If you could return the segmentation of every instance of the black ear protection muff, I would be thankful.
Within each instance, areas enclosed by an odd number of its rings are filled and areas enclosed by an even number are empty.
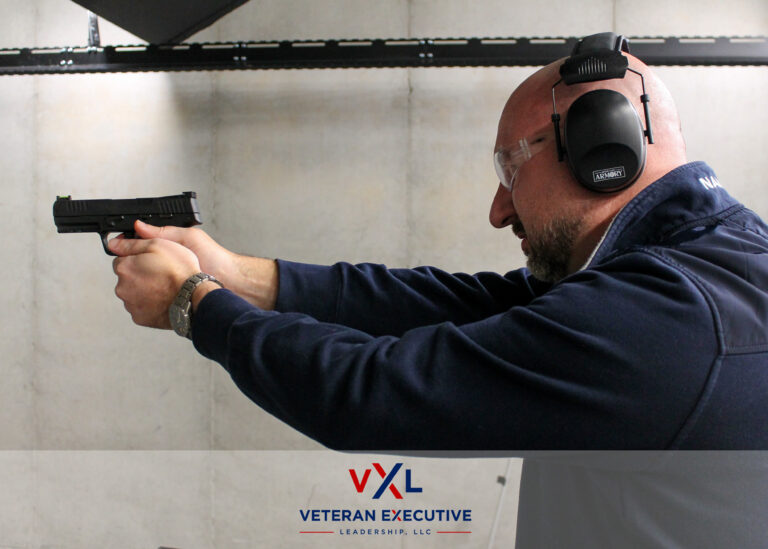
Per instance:
[[[646,154],[646,141],[653,145],[653,140],[648,103],[650,99],[646,93],[642,74],[628,67],[628,59],[620,52],[629,51],[627,38],[608,32],[586,37],[577,43],[571,55],[560,68],[561,79],[552,86],[553,106],[553,121],[559,162],[567,156],[570,169],[581,184],[592,191],[608,193],[623,190],[632,184],[641,174],[645,166]],[[639,116],[631,102],[619,92],[605,89],[589,91],[575,100],[566,113],[563,140],[560,133],[560,116],[557,111],[555,96],[555,87],[562,82],[567,85],[618,78],[624,78],[627,70],[640,76],[643,92],[640,98],[643,103],[646,129],[644,130]]]

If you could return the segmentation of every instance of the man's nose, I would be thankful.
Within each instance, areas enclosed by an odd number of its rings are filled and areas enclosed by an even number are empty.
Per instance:
[[[499,184],[491,205],[489,216],[490,223],[496,228],[502,228],[511,225],[516,213],[512,198],[512,193],[500,184]]]

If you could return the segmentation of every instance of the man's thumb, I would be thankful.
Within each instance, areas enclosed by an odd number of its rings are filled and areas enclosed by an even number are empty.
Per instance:
[[[135,234],[140,237],[146,239],[159,237],[160,228],[143,222],[137,219],[134,225]]]
[[[147,250],[149,244],[147,240],[139,239],[133,239],[123,238],[121,234],[120,236],[112,239],[108,242],[108,247],[111,252],[118,256],[125,256],[143,253]]]
[[[183,239],[184,232],[179,227],[171,226],[167,226],[159,227],[145,223],[139,220],[136,220],[134,227],[135,232],[138,237],[145,239],[160,238],[173,241],[181,244]]]

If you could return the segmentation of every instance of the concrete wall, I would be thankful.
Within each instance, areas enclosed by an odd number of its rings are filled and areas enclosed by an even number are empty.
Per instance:
[[[524,263],[510,232],[492,230],[486,219],[496,181],[490,161],[499,112],[508,95],[533,69],[397,69],[7,77],[0,79],[0,143],[3,183],[0,198],[0,260],[5,267],[0,324],[0,462],[0,486],[11,486],[0,498],[0,547],[133,547],[162,544],[189,547],[253,546],[294,530],[296,501],[314,501],[317,476],[355,466],[348,456],[316,451],[318,445],[271,418],[242,396],[222,369],[198,356],[190,344],[171,334],[135,327],[113,294],[115,277],[95,235],[57,235],[50,210],[57,193],[80,198],[150,196],[197,190],[207,231],[235,251],[309,262],[375,261],[394,266],[435,265],[452,271],[509,270]],[[610,29],[629,35],[768,35],[768,5],[763,0],[654,2],[611,0],[525,2],[492,0],[253,0],[194,37],[192,41],[336,38],[493,36],[579,36]],[[768,166],[768,111],[763,100],[768,77],[766,68],[658,67],[678,103],[691,159],[707,159],[731,193],[768,218],[768,194],[761,192]],[[438,486],[446,474],[461,479],[454,487],[423,494],[424,502],[471,501],[485,517],[466,547],[486,547],[501,497],[507,499],[497,538],[499,548],[514,540],[515,483],[497,484],[509,461],[418,462],[425,485]],[[86,11],[63,0],[0,0],[0,47],[83,45],[87,40]],[[138,44],[139,40],[102,19],[103,44]],[[272,529],[247,527],[265,519],[254,510],[273,504]],[[122,525],[126,512],[134,527]],[[512,481],[520,465],[512,461]]]

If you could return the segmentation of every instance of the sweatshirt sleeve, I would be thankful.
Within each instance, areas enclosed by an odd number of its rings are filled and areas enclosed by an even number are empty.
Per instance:
[[[302,313],[266,312],[254,307],[226,290],[211,291],[201,302],[194,318],[193,335],[197,350],[226,367],[238,387],[253,401],[288,424],[331,448],[362,450],[454,450],[637,449],[669,447],[691,413],[705,385],[717,349],[709,307],[699,290],[683,275],[656,262],[639,275],[636,264],[624,269],[619,262],[613,269],[578,272],[532,302],[462,326],[447,322],[411,329],[399,336],[376,336],[340,324],[323,322]]]
[[[452,274],[433,267],[421,267],[414,269],[388,269],[383,265],[338,263],[329,267],[278,260],[279,291],[276,309],[282,312],[301,312],[319,320],[345,325],[373,335],[401,335],[408,330],[449,320],[458,325],[476,321],[502,312],[513,306],[526,304],[547,286],[529,275],[527,268],[513,271],[503,276],[496,273]]]

